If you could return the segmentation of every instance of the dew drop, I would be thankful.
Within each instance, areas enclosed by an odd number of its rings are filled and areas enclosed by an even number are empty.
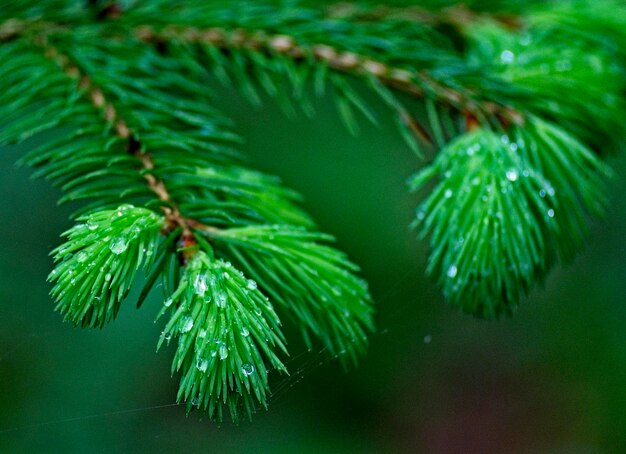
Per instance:
[[[198,359],[196,365],[197,369],[201,372],[206,372],[206,371],[208,367],[208,361],[209,360],[205,359],[200,358],[202,359]]]
[[[513,52],[509,50],[505,50],[500,54],[500,59],[502,63],[507,64],[513,63],[515,56]]]
[[[171,339],[172,335],[171,333],[167,332],[162,332],[161,335],[163,338],[164,339],[169,341]]]
[[[191,400],[191,404],[194,406],[199,407],[201,402],[201,399],[199,397],[195,397]]]
[[[468,156],[472,156],[477,152],[480,150],[480,145],[476,144],[467,149],[467,154]]]
[[[195,280],[194,285],[194,289],[196,294],[203,297],[208,287],[207,285],[206,278],[204,275],[198,275]]]
[[[198,336],[200,338],[205,338],[207,334],[207,331],[203,329],[199,331]]]
[[[506,177],[509,181],[514,182],[518,180],[519,175],[516,169],[508,169],[510,170],[506,171]]]
[[[171,306],[173,302],[172,298],[169,298],[165,300],[163,304],[164,304],[165,307],[169,307]]]
[[[76,260],[81,263],[86,261],[88,257],[87,253],[83,251],[80,251],[76,256]]]
[[[429,335],[425,335],[423,340],[425,344],[430,344],[432,340],[432,335],[428,334]]]
[[[244,337],[248,337],[250,333],[248,329],[244,327],[241,331],[241,335]]]
[[[447,199],[451,198],[453,194],[453,191],[451,189],[447,189],[444,194],[444,197]]]
[[[244,375],[249,376],[253,374],[255,369],[253,365],[249,363],[246,363],[242,365],[242,371]]]
[[[193,319],[189,316],[186,316],[183,320],[183,322],[180,328],[180,332],[182,333],[186,333],[190,331],[193,327],[194,323]]]
[[[417,212],[417,219],[419,220],[423,220],[425,218],[426,214],[424,210],[423,209],[419,209]]]
[[[519,39],[519,43],[523,46],[527,46],[530,45],[531,42],[531,38],[530,34],[526,33],[525,33],[521,35]]]
[[[222,361],[228,357],[228,351],[227,347],[223,344],[219,346],[219,356]]]
[[[555,215],[555,211],[553,209],[549,209],[547,213],[550,218],[553,218]]]
[[[218,293],[215,297],[215,301],[217,306],[221,308],[225,307],[227,298],[225,294],[223,293]]]
[[[447,272],[447,276],[450,278],[453,278],[457,276],[458,270],[456,266],[457,265],[454,265],[450,266]]]
[[[111,273],[107,273],[105,276],[105,281],[107,281],[107,282],[111,280],[112,278],[112,277]]]
[[[88,228],[89,230],[94,231],[98,229],[98,225],[96,224],[88,224]]]
[[[117,237],[110,243],[109,247],[111,251],[112,252],[117,255],[121,254],[125,251],[126,251],[128,247],[128,243],[124,237]]]
[[[250,279],[247,282],[247,288],[251,290],[256,290],[257,288],[257,284],[254,280]]]

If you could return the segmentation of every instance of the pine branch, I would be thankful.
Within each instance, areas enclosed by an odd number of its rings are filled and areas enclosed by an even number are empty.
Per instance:
[[[183,371],[179,399],[196,404],[202,399],[202,408],[213,418],[222,419],[224,404],[235,421],[243,414],[250,417],[258,404],[265,406],[269,388],[267,374],[270,369],[285,370],[275,350],[285,350],[283,338],[263,334],[242,351],[243,335],[223,341],[218,362],[204,357],[200,343],[188,344],[187,323],[179,319],[184,310],[197,316],[208,301],[183,295],[189,279],[218,280],[230,265],[213,256],[212,247],[197,235],[229,231],[233,226],[260,225],[268,222],[311,227],[310,219],[291,203],[295,195],[281,188],[275,180],[237,165],[238,157],[227,146],[238,138],[223,130],[226,122],[198,99],[198,86],[188,82],[183,90],[176,76],[155,82],[151,75],[157,67],[176,68],[176,64],[138,42],[98,43],[92,28],[77,29],[56,34],[48,34],[49,29],[26,26],[20,31],[26,39],[15,41],[0,49],[12,62],[36,60],[45,71],[31,79],[41,82],[23,91],[23,84],[2,94],[2,108],[9,113],[1,137],[3,141],[20,141],[27,137],[17,131],[39,133],[63,125],[73,131],[32,150],[24,160],[39,169],[35,175],[48,178],[68,192],[62,201],[94,199],[74,228],[67,232],[68,242],[55,250],[57,266],[49,278],[56,283],[52,293],[66,319],[85,326],[102,326],[117,315],[122,301],[127,295],[138,269],[150,272],[138,304],[139,306],[160,276],[165,294],[165,306],[174,310],[165,330],[181,339],[179,345],[187,345],[175,356],[174,371]],[[228,279],[231,290],[224,294],[215,293],[211,313],[196,320],[197,329],[211,330],[218,316],[225,330],[241,322],[250,333],[266,323],[275,328],[279,322],[268,300],[255,288],[256,298],[246,297],[251,282],[234,269]],[[149,66],[136,68],[108,55],[113,46],[116,56],[132,52],[139,45]],[[365,341],[364,335],[340,342],[354,359]],[[5,74],[8,81],[29,80],[14,68]],[[122,205],[110,211],[105,208],[119,205],[120,198],[143,206]],[[70,104],[56,102],[59,93],[67,93]],[[241,321],[241,303],[253,314]],[[35,99],[45,107],[33,114],[32,103]],[[314,314],[320,324],[333,314]],[[163,217],[144,207],[160,206]],[[328,333],[319,330],[313,334],[328,340]],[[259,265],[271,269],[273,264],[260,259]],[[310,247],[310,243],[295,242],[293,247]],[[368,294],[360,292],[365,304],[370,303]],[[80,47],[76,48],[74,39],[81,34]],[[325,266],[323,257],[312,268]],[[159,230],[166,240],[156,240]],[[347,307],[340,315],[350,317]],[[300,298],[292,304],[306,304]],[[54,120],[41,123],[42,117]],[[198,241],[205,252],[199,253]],[[351,327],[361,330],[358,322]]]
[[[297,103],[306,114],[313,114],[312,95],[324,96],[329,87],[343,121],[356,133],[361,115],[374,124],[381,115],[392,115],[408,144],[422,157],[422,147],[437,155],[409,183],[423,195],[415,224],[431,247],[428,270],[439,283],[447,300],[464,311],[487,319],[511,313],[556,264],[570,261],[589,236],[589,220],[602,216],[607,204],[605,182],[611,173],[600,157],[624,146],[626,7],[612,0],[562,2],[457,2],[435,0],[417,5],[374,5],[364,1],[327,9],[301,1],[216,2],[155,0],[146,4],[45,0],[35,5],[19,0],[0,9],[0,127],[0,144],[20,143],[38,135],[41,139],[22,160],[64,193],[61,202],[80,202],[76,225],[66,232],[67,241],[55,250],[52,294],[65,318],[80,326],[101,327],[115,318],[140,269],[147,276],[136,306],[141,306],[156,283],[161,282],[164,303],[160,315],[168,315],[159,347],[178,337],[172,372],[182,374],[178,399],[220,421],[226,412],[235,420],[267,405],[271,371],[287,372],[281,358],[286,352],[279,316],[287,316],[299,329],[309,347],[318,338],[329,355],[353,364],[366,350],[367,334],[374,329],[371,297],[354,264],[327,244],[332,238],[315,232],[312,219],[298,207],[299,197],[276,179],[247,168],[236,148],[240,140],[228,119],[214,109],[207,84],[212,78],[235,85],[253,103],[260,104],[263,91],[292,114]],[[365,99],[366,90],[379,99],[389,114]]]

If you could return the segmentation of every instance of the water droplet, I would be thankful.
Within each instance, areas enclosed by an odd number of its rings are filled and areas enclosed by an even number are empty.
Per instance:
[[[126,239],[125,238],[120,236],[114,239],[109,246],[109,247],[111,251],[112,252],[117,255],[121,254],[125,251],[126,251],[128,247],[128,243]]]
[[[105,276],[105,281],[107,281],[107,282],[111,280],[112,278],[112,277],[111,273],[107,273]]]
[[[424,338],[423,340],[425,344],[430,344],[432,340],[432,335],[428,334],[429,335],[424,336]]]
[[[219,348],[219,356],[222,361],[228,357],[228,350],[226,346],[227,345],[222,344]]]
[[[480,150],[480,145],[476,144],[474,145],[473,145],[467,149],[467,154],[468,156],[472,156],[477,152]]]
[[[454,278],[457,275],[458,271],[457,267],[455,265],[451,265],[453,266],[450,266],[447,272],[447,276],[450,278]]]
[[[513,63],[514,59],[515,59],[515,55],[512,51],[508,50],[504,50],[500,55],[500,59],[503,64],[508,64]]]
[[[216,305],[221,308],[225,307],[227,298],[225,294],[221,292],[217,294],[215,298]]]
[[[198,275],[195,280],[194,285],[195,293],[200,296],[204,296],[205,293],[208,287],[207,284],[205,275]]]
[[[171,333],[167,332],[162,332],[161,335],[164,339],[169,341],[171,339],[172,335]]]
[[[198,336],[200,338],[205,338],[207,334],[207,331],[203,329],[199,331]]]
[[[251,290],[256,290],[257,288],[257,284],[254,280],[250,279],[247,282],[247,288]]]
[[[510,144],[510,147],[511,151],[516,152],[518,149],[518,144],[514,142]]]
[[[173,302],[172,298],[169,298],[165,300],[163,304],[164,304],[165,307],[169,307],[171,306]]]
[[[183,320],[183,322],[180,328],[180,332],[182,333],[186,333],[190,331],[193,327],[194,323],[193,319],[189,316],[186,316]]]
[[[340,296],[342,292],[340,287],[338,286],[334,286],[332,287],[332,291],[336,296]]]
[[[451,189],[447,189],[444,194],[444,197],[447,199],[451,198],[453,194],[453,191]]]
[[[425,218],[426,214],[424,210],[423,209],[419,209],[417,212],[417,219],[419,220],[423,220]]]
[[[550,218],[553,218],[555,215],[555,211],[553,209],[549,209],[547,213]]]
[[[546,196],[546,191],[542,189],[539,192],[539,196],[543,198]]]
[[[98,229],[98,225],[96,224],[88,224],[88,228],[89,230],[94,231]]]
[[[201,402],[201,399],[199,397],[195,397],[191,400],[191,404],[194,406],[199,407]]]
[[[242,371],[244,375],[249,376],[253,374],[255,369],[253,365],[249,363],[245,363],[242,367]]]
[[[519,38],[519,42],[522,46],[526,46],[530,45],[531,41],[531,37],[529,33],[523,33]]]
[[[83,251],[80,251],[76,256],[76,260],[81,263],[86,261],[88,257],[87,253]]]
[[[208,367],[208,360],[206,359],[199,358],[197,361],[196,365],[197,369],[201,372],[206,372],[206,371]]]
[[[243,329],[242,327],[241,334],[244,338],[245,337],[249,336],[250,333],[248,329],[244,327]]]
[[[519,175],[516,169],[510,169],[506,171],[506,178],[510,181],[512,182],[517,181]]]

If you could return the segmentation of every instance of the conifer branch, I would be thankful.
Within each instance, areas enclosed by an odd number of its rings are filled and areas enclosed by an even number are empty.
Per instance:
[[[321,44],[305,45],[297,42],[296,38],[286,35],[273,35],[263,30],[226,29],[222,28],[199,29],[191,27],[169,25],[158,31],[147,25],[137,27],[136,34],[139,39],[155,44],[168,42],[172,40],[213,46],[226,51],[230,49],[242,49],[260,52],[266,52],[298,61],[306,61],[310,59],[327,65],[334,70],[359,77],[374,78],[389,87],[419,99],[424,98],[427,94],[433,94],[438,102],[448,105],[469,116],[476,118],[491,114],[507,124],[523,124],[523,115],[512,108],[494,102],[473,100],[467,93],[446,87],[434,79],[425,71],[412,71],[402,68],[394,67],[376,59],[348,51],[342,51],[332,46]],[[405,113],[400,112],[406,121]]]
[[[49,277],[57,307],[67,320],[82,326],[101,327],[115,318],[140,269],[147,275],[136,306],[141,306],[157,281],[162,285],[163,305],[159,316],[168,316],[159,346],[178,340],[171,371],[182,374],[178,399],[218,420],[228,411],[235,420],[267,405],[271,371],[285,372],[286,343],[279,316],[293,321],[310,347],[317,338],[327,353],[344,363],[355,362],[367,347],[367,334],[374,329],[371,297],[354,264],[328,244],[332,237],[315,232],[314,222],[298,205],[299,197],[271,177],[245,167],[236,148],[240,140],[228,119],[214,109],[206,85],[212,74],[223,83],[233,82],[252,103],[260,103],[263,90],[289,113],[295,100],[306,114],[313,114],[310,91],[322,96],[329,85],[340,115],[351,131],[358,131],[357,112],[376,124],[379,112],[359,92],[369,89],[395,117],[401,133],[418,154],[425,143],[436,155],[409,182],[422,198],[414,224],[431,248],[427,272],[437,280],[447,300],[463,311],[488,319],[513,313],[523,297],[544,280],[552,266],[571,260],[589,236],[589,221],[602,215],[607,206],[606,181],[612,173],[601,157],[624,146],[626,9],[614,0],[581,0],[574,5],[557,2],[508,2],[511,13],[504,16],[498,3],[477,9],[478,2],[460,6],[451,1],[436,8],[353,5],[328,10],[296,1],[220,2],[154,0],[148,3],[89,2],[86,8],[65,0],[44,0],[36,6],[17,0],[0,8],[0,112],[0,144],[15,144],[48,132],[21,160],[35,168],[34,176],[46,178],[63,191],[61,202],[85,201],[54,255],[55,267]]]
[[[194,228],[209,231],[213,228],[194,220],[189,220],[182,216],[179,208],[172,199],[164,182],[153,175],[155,165],[151,155],[144,149],[125,120],[121,118],[114,104],[107,99],[102,89],[94,85],[90,78],[80,70],[76,64],[72,62],[68,56],[59,52],[56,48],[48,44],[45,37],[39,36],[33,41],[42,47],[45,56],[55,62],[67,77],[78,82],[78,87],[84,95],[99,112],[108,124],[114,125],[112,131],[119,139],[127,142],[128,152],[137,159],[140,166],[138,170],[143,176],[149,188],[164,204],[161,208],[165,214],[166,226],[164,235],[178,228],[182,228],[181,241],[185,248],[193,247],[196,243],[190,224],[193,224]],[[185,259],[189,258],[189,250],[185,249]]]

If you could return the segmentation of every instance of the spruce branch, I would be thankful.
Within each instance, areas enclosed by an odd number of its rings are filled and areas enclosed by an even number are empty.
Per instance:
[[[11,39],[0,49],[0,53],[18,65],[2,73],[14,86],[3,94],[1,107],[8,114],[0,134],[2,142],[19,142],[31,135],[63,126],[70,131],[33,149],[23,161],[38,168],[34,176],[47,178],[67,192],[61,201],[93,200],[78,218],[78,224],[67,232],[68,242],[55,250],[57,265],[49,278],[55,283],[52,293],[62,314],[76,324],[101,327],[116,316],[140,268],[149,274],[138,302],[139,307],[159,278],[164,290],[165,306],[174,310],[165,328],[180,338],[174,370],[182,372],[179,399],[187,401],[189,409],[202,399],[202,410],[218,421],[223,417],[222,401],[235,421],[243,414],[250,417],[258,404],[266,406],[269,370],[285,370],[277,355],[285,351],[284,340],[277,328],[279,322],[268,299],[239,273],[228,275],[230,264],[214,257],[211,246],[197,235],[227,231],[232,227],[270,223],[312,227],[312,221],[294,204],[295,194],[280,187],[277,180],[240,166],[238,155],[229,147],[239,139],[225,128],[229,123],[210,107],[208,98],[198,97],[200,82],[182,84],[178,75],[155,81],[151,75],[158,69],[176,69],[176,63],[133,39],[99,44],[99,38],[106,27],[66,29],[29,27],[26,21],[20,30],[11,31]],[[187,342],[187,320],[179,317],[187,309],[198,330],[241,328],[238,336],[222,337],[219,358],[203,356],[201,342]],[[219,283],[213,290],[213,303],[184,292],[190,280]],[[108,55],[112,48],[118,57],[138,49],[144,54],[143,66],[135,67]],[[364,335],[351,339],[350,354],[363,353]],[[27,78],[23,73],[34,60],[43,71]],[[198,312],[200,303],[206,306],[210,313]],[[335,314],[316,314],[323,321]],[[325,339],[329,334],[318,330],[315,335]],[[349,308],[343,309],[342,317],[351,317]],[[160,207],[161,217],[151,210]],[[39,82],[26,86],[22,81]],[[322,259],[315,266],[326,266]]]
[[[236,421],[241,413],[250,418],[257,407],[256,401],[266,408],[268,388],[268,367],[286,373],[286,369],[276,353],[276,349],[286,353],[285,341],[280,328],[280,321],[268,299],[260,291],[254,281],[247,279],[229,263],[211,257],[205,252],[199,252],[193,256],[185,270],[177,289],[165,303],[161,313],[172,313],[159,342],[159,347],[177,337],[178,343],[172,367],[172,372],[182,370],[181,385],[178,396],[179,401],[186,401],[188,410],[196,406],[207,412],[210,418],[220,420],[223,416],[223,406],[229,409],[231,417]]]
[[[136,31],[138,38],[146,42],[161,45],[170,42],[177,44],[195,44],[217,49],[227,54],[226,61],[222,55],[207,51],[213,63],[219,67],[228,65],[228,56],[233,53],[247,59],[252,67],[258,64],[259,81],[271,95],[277,96],[278,91],[273,85],[268,88],[268,79],[262,74],[266,71],[287,72],[297,92],[301,92],[305,82],[298,72],[275,64],[275,60],[283,58],[308,67],[314,72],[319,65],[332,71],[367,80],[381,98],[395,110],[400,123],[413,137],[407,141],[413,146],[416,139],[418,143],[433,144],[431,134],[386,87],[417,99],[430,98],[441,108],[452,108],[464,115],[468,122],[476,121],[480,118],[494,117],[503,125],[524,123],[522,114],[509,106],[486,100],[478,100],[468,91],[447,86],[438,81],[425,70],[416,70],[398,67],[372,57],[320,43],[300,43],[295,37],[284,34],[274,34],[262,29],[249,30],[241,28],[228,29],[216,27],[201,29],[189,26],[180,26],[169,24],[158,31],[150,26],[139,26]],[[349,108],[351,104],[375,122],[374,118],[362,100],[345,85],[342,79],[336,79],[335,84],[345,95],[347,100],[338,107],[350,130],[357,130]],[[249,85],[246,90],[255,104],[259,97]],[[321,92],[319,79],[326,76],[318,74],[316,84]],[[244,77],[240,82],[246,82]]]
[[[60,202],[81,202],[65,243],[54,250],[56,266],[50,276],[58,311],[75,324],[98,328],[115,318],[140,269],[147,276],[136,306],[141,306],[157,282],[161,284],[164,304],[159,316],[167,316],[159,347],[178,339],[171,372],[181,374],[178,399],[216,419],[249,417],[268,402],[271,371],[285,373],[286,342],[279,317],[291,319],[310,347],[317,338],[329,355],[352,364],[364,353],[373,324],[372,302],[366,284],[357,277],[358,268],[329,244],[333,237],[317,233],[313,221],[299,206],[299,196],[274,178],[247,167],[237,149],[240,140],[230,120],[212,107],[211,79],[236,86],[255,105],[267,94],[292,114],[296,104],[312,116],[312,97],[330,93],[345,124],[356,133],[361,115],[374,124],[383,115],[392,115],[408,144],[423,158],[423,147],[435,156],[409,183],[422,197],[415,224],[431,248],[428,271],[440,285],[447,300],[465,312],[488,319],[512,313],[526,294],[543,281],[553,266],[571,260],[589,236],[591,220],[602,215],[608,203],[605,184],[611,173],[601,157],[624,146],[626,9],[614,0],[562,2],[470,2],[436,1],[416,5],[379,5],[363,1],[326,8],[303,1],[205,2],[199,0],[132,3],[44,0],[36,5],[16,0],[0,9],[0,142],[11,145],[38,136],[41,140],[21,160],[64,192]],[[366,91],[381,100],[381,107],[369,102]]]

